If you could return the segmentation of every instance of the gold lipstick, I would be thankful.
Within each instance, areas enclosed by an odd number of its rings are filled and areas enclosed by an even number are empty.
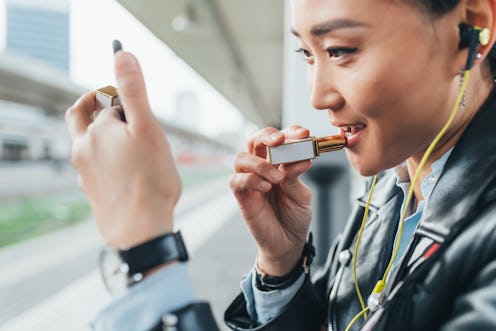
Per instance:
[[[296,162],[305,160],[314,159],[322,153],[326,153],[343,149],[346,145],[346,137],[339,135],[332,135],[334,136],[329,136],[318,138],[312,136],[306,139],[290,141],[282,145],[273,147],[267,146],[267,159],[272,164],[279,164]]]
[[[90,117],[93,121],[102,109],[107,108],[116,107],[120,117],[122,121],[126,122],[125,116],[123,110],[118,106],[122,106],[117,90],[114,86],[109,85],[96,90],[96,109],[92,113]]]

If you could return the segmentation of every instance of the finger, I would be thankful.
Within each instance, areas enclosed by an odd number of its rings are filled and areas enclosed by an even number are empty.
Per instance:
[[[277,169],[267,162],[266,160],[248,153],[240,153],[235,156],[234,161],[234,168],[237,173],[253,173],[262,178],[274,184],[280,183],[284,179],[284,175]]]
[[[272,188],[272,184],[260,177],[255,174],[251,173],[237,173],[232,175],[231,176],[229,182],[231,189],[235,195],[244,193],[248,191],[269,192]]]
[[[148,101],[144,79],[140,66],[136,58],[130,53],[122,51],[118,51],[115,55],[115,71],[118,88],[119,97],[124,109],[125,115],[129,125],[142,128],[146,127],[150,122],[155,119],[150,109]]]
[[[118,106],[114,106],[93,111],[90,116],[91,120],[95,121],[103,111],[110,113],[114,117],[122,121],[122,122],[126,122],[125,117],[123,110],[123,107],[120,105],[116,105]]]
[[[297,162],[296,163],[284,164],[279,165],[279,171],[284,174],[285,184],[291,185],[296,183],[299,179],[300,176],[311,168],[312,163],[309,159],[305,161]]]
[[[298,125],[294,125],[284,129],[281,131],[287,138],[294,139],[301,139],[308,138],[310,134],[310,132],[308,129]]]
[[[248,144],[248,153],[256,155],[266,159],[266,146],[275,146],[279,145],[283,143],[285,138],[284,134],[277,129],[272,127],[268,127],[254,133],[249,139]]]
[[[120,111],[122,111],[122,106],[113,106],[115,107],[105,108],[98,112],[98,114],[95,119],[94,121],[97,123],[104,121],[110,121],[112,122],[117,121],[122,122],[121,119]]]
[[[91,122],[90,115],[96,107],[95,91],[84,95],[76,101],[74,105],[67,110],[65,116],[65,120],[69,133],[73,139],[85,133],[88,126]]]
[[[279,166],[280,170],[285,173],[286,179],[280,186],[285,193],[290,196],[297,196],[300,201],[311,201],[312,196],[311,192],[305,184],[301,181],[300,176],[310,168],[312,163],[309,161],[305,161],[292,164],[287,164]]]

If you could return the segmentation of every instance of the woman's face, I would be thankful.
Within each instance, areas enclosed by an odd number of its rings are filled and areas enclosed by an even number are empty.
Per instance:
[[[402,1],[384,0],[293,0],[293,30],[299,41],[301,52],[307,63],[308,81],[311,92],[311,101],[314,108],[327,110],[332,124],[340,128],[348,137],[347,156],[353,166],[363,175],[371,175],[394,166],[424,150],[447,119],[455,101],[459,86],[458,71],[462,66],[458,50],[458,17],[451,13],[435,20]]]

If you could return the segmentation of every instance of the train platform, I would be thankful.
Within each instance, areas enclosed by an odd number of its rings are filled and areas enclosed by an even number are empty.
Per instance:
[[[109,296],[103,286],[97,266],[98,253],[104,244],[91,220],[60,231],[16,245],[0,251],[0,261],[3,271],[0,276],[0,331],[27,331],[90,330],[89,323],[98,311],[112,300]],[[199,299],[210,301],[222,330],[229,330],[222,323],[223,310],[239,292],[239,282],[243,276],[252,267],[256,253],[256,247],[239,214],[234,198],[228,188],[226,178],[222,178],[183,193],[175,214],[175,224],[182,232],[191,256],[189,267],[191,281]]]

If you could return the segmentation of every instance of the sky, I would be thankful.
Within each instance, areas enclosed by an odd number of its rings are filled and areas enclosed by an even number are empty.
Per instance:
[[[238,131],[247,126],[240,112],[150,32],[115,0],[69,0],[71,13],[70,50],[70,76],[75,83],[91,90],[111,84],[115,85],[113,65],[112,40],[119,39],[125,49],[134,53],[140,62],[144,73],[151,106],[158,117],[173,121],[175,106],[175,97],[178,92],[191,91],[197,94],[199,107],[197,126],[202,133],[213,136],[225,131]],[[5,21],[5,6],[6,0],[0,0],[0,49],[4,49],[5,43]],[[61,0],[45,0],[44,3],[56,2]],[[20,0],[26,2],[41,1],[39,0]],[[224,120],[218,122],[219,117]]]

